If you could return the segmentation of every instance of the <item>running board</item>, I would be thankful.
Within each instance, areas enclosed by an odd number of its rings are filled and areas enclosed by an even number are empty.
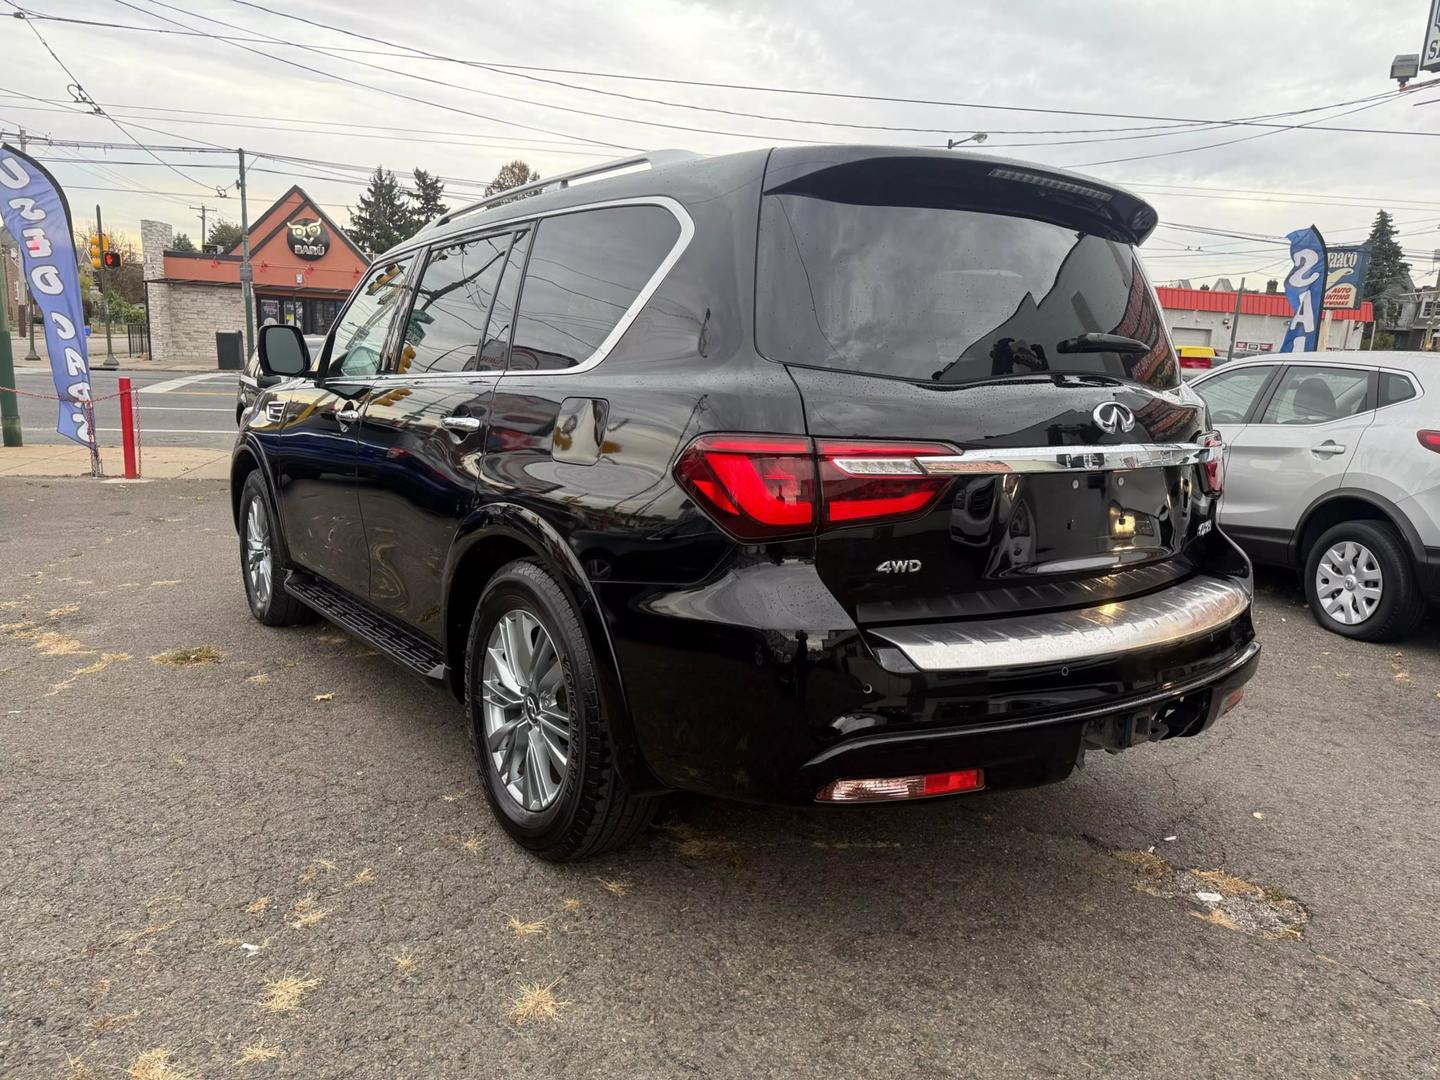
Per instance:
[[[303,571],[291,570],[283,583],[287,592],[332,622],[363,640],[404,666],[426,678],[444,682],[447,678],[447,667],[442,650],[432,642],[402,626],[336,587]]]

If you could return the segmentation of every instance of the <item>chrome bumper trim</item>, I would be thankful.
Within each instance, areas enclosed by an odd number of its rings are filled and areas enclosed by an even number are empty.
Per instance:
[[[1058,612],[924,626],[895,627],[870,631],[877,637],[897,647],[915,668],[924,671],[967,671],[1074,662],[1172,644],[1221,629],[1243,614],[1251,602],[1250,592],[1237,582],[1211,577],[1196,577],[1167,589],[1137,598]]]
[[[1154,443],[1085,447],[1081,446],[1029,447],[966,451],[956,455],[932,456],[917,456],[915,460],[927,474],[940,475],[1112,471],[1192,465],[1208,462],[1222,448],[1180,443]]]

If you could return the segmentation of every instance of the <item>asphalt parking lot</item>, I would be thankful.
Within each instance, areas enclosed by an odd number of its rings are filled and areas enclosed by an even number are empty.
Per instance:
[[[457,705],[331,627],[270,631],[250,619],[243,599],[224,484],[199,480],[128,485],[0,479],[0,1077],[356,1077],[1153,1076],[1414,1077],[1440,1074],[1440,921],[1440,657],[1434,620],[1402,647],[1349,643],[1314,627],[1290,578],[1264,575],[1256,621],[1267,651],[1244,706],[1206,736],[1090,758],[1083,773],[1060,787],[869,810],[772,810],[677,797],[632,849],[578,866],[551,866],[526,857],[495,828],[476,789]]]

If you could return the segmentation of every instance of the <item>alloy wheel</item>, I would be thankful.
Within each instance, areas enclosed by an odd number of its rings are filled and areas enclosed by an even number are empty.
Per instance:
[[[258,608],[264,609],[270,598],[271,586],[272,553],[270,541],[268,516],[261,498],[251,498],[246,515],[244,560],[247,582],[253,599]]]
[[[1360,542],[1345,540],[1335,544],[1325,552],[1319,561],[1315,576],[1316,595],[1322,609],[1335,621],[1343,625],[1358,625],[1373,615],[1383,595],[1383,573],[1375,554]]]
[[[520,807],[531,812],[544,811],[557,800],[567,771],[571,741],[571,710],[558,651],[543,624],[529,611],[517,608],[502,615],[491,630],[482,664],[483,721],[485,746],[505,791]]]

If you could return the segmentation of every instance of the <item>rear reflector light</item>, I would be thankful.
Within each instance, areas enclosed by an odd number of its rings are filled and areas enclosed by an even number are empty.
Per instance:
[[[1430,450],[1440,453],[1440,431],[1432,430],[1421,430],[1416,433],[1421,445]]]
[[[770,541],[813,534],[822,528],[901,520],[925,513],[932,508],[952,479],[928,474],[918,458],[955,454],[955,448],[941,443],[819,440],[800,437],[725,434],[701,436],[689,445],[676,463],[675,476],[692,498],[726,531],[743,541]]]
[[[860,803],[907,800],[976,791],[984,788],[984,773],[982,769],[969,769],[929,774],[885,778],[836,780],[826,785],[817,793],[816,802]]]
[[[1245,689],[1242,687],[1231,691],[1223,700],[1217,716],[1221,716],[1232,710],[1240,704],[1245,694]]]
[[[1226,448],[1220,432],[1210,431],[1201,436],[1201,442],[1208,452],[1206,460],[1202,462],[1200,469],[1203,489],[1207,495],[1216,496],[1222,494],[1224,483],[1225,461]]]

